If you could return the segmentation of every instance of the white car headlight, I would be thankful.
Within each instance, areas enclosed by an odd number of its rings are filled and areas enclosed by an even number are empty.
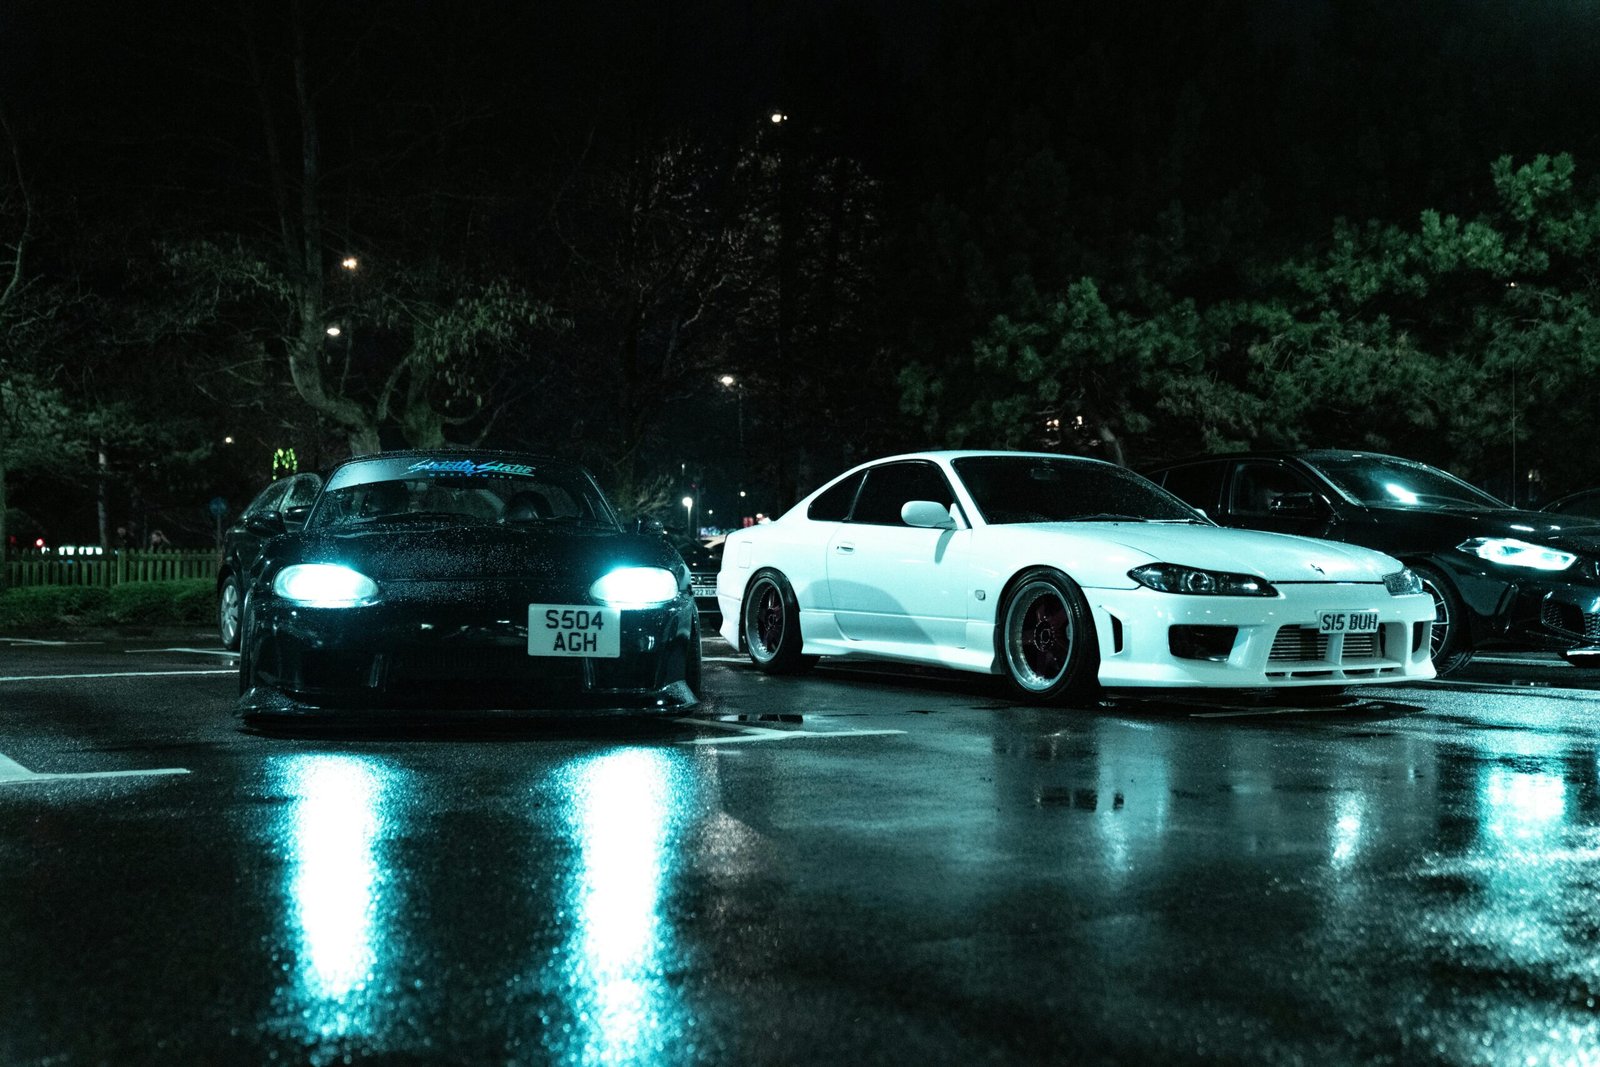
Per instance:
[[[1576,554],[1511,538],[1494,538],[1480,537],[1469,539],[1458,546],[1458,550],[1498,564],[1548,571],[1559,571],[1567,569],[1577,558]]]
[[[313,563],[289,565],[279,572],[272,583],[275,594],[294,603],[311,607],[336,608],[360,606],[374,602],[378,595],[378,586],[372,579],[351,568],[339,564]]]
[[[598,602],[618,607],[635,608],[655,606],[671,601],[678,593],[678,580],[671,571],[656,567],[622,567],[613,570],[595,582],[590,589],[590,595]]]
[[[1266,581],[1250,575],[1211,571],[1165,563],[1154,563],[1128,571],[1128,576],[1143,586],[1163,592],[1191,595],[1204,595],[1270,597],[1278,595],[1276,589]]]
[[[1395,596],[1419,594],[1424,591],[1421,579],[1416,573],[1409,568],[1404,569],[1388,574],[1383,577],[1384,584],[1389,594]]]

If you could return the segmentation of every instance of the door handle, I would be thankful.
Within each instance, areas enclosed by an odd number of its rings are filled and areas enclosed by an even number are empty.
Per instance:
[[[835,545],[835,552],[842,554],[854,553],[855,548],[854,544],[849,542],[842,542]]]

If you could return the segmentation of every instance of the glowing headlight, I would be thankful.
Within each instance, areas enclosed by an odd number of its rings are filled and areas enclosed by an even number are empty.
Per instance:
[[[670,570],[654,567],[621,567],[610,572],[595,582],[590,589],[590,595],[599,602],[618,607],[646,607],[667,603],[678,594],[678,580]]]
[[[279,572],[273,582],[275,595],[304,606],[330,608],[362,606],[377,600],[378,586],[372,579],[348,567],[335,564],[314,563],[290,565]]]
[[[1395,596],[1423,593],[1423,586],[1420,578],[1415,572],[1408,568],[1388,574],[1383,577],[1384,584],[1389,594]]]
[[[1156,563],[1136,568],[1128,572],[1128,576],[1143,586],[1163,592],[1192,595],[1208,595],[1269,597],[1278,595],[1276,589],[1263,580],[1249,575],[1209,571],[1172,564]]]
[[[1458,546],[1458,550],[1498,564],[1548,571],[1558,571],[1567,569],[1578,558],[1571,553],[1510,538],[1472,538]]]

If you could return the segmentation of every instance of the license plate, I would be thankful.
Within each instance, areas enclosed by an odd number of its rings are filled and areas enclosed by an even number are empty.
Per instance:
[[[1365,634],[1376,633],[1379,628],[1379,614],[1374,611],[1324,611],[1318,615],[1318,629],[1321,634]]]
[[[530,604],[529,608],[528,651],[529,656],[552,657],[619,658],[621,609],[579,605]]]
[[[691,589],[693,597],[716,597],[716,585],[693,585]]]

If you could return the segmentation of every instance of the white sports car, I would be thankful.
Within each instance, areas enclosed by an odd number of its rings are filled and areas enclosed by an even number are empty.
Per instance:
[[[1095,687],[1335,687],[1430,678],[1429,633],[1436,609],[1415,575],[1389,556],[1364,548],[1301,537],[1221,528],[1144,477],[1103,461],[1039,453],[951,451],[901,455],[858,466],[822,487],[777,520],[729,535],[717,581],[723,636],[768,673],[806,669],[820,656],[859,656],[921,663],[1005,676],[1018,696],[1039,702],[1080,698]]]

